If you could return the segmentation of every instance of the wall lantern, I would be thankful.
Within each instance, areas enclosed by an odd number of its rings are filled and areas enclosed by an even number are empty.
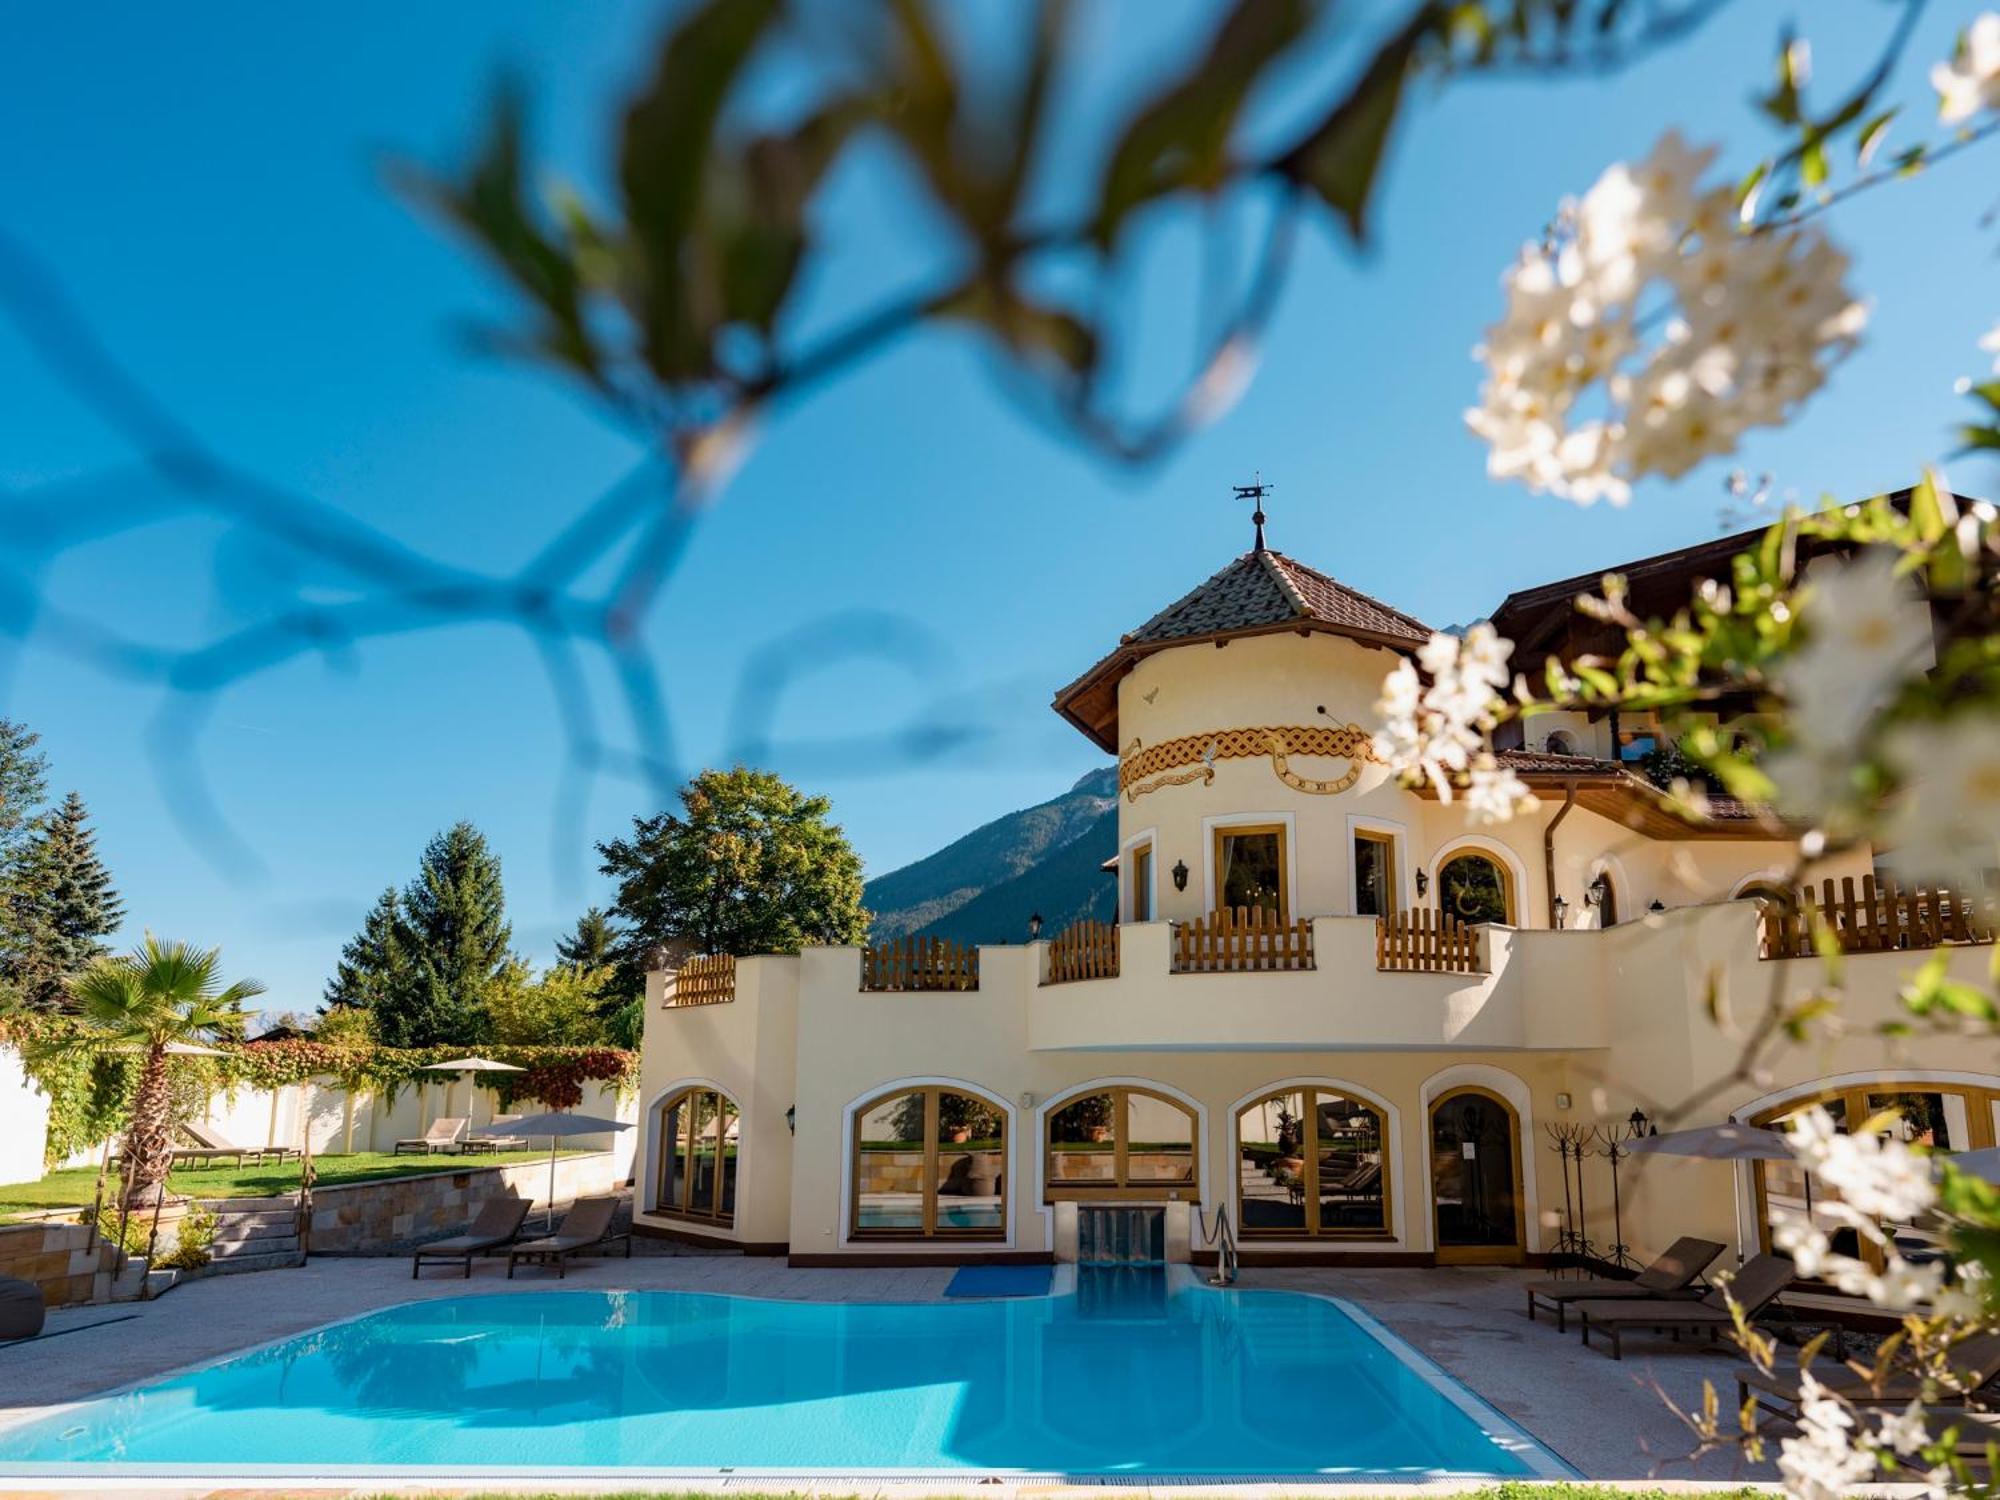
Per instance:
[[[1177,891],[1185,891],[1189,876],[1189,871],[1184,860],[1177,860],[1176,864],[1171,871],[1172,878]]]
[[[1627,1121],[1630,1131],[1630,1137],[1634,1139],[1658,1135],[1656,1124],[1651,1123],[1643,1110],[1635,1106]]]
[[[1569,907],[1566,898],[1558,894],[1552,903],[1556,927],[1559,931],[1564,928]]]
[[[788,1107],[785,1116],[789,1135],[796,1135],[796,1105]]]
[[[1028,923],[1029,938],[1031,942],[1039,939],[1042,930],[1044,919],[1037,910],[1029,916]]]
[[[1665,903],[1656,897],[1650,904],[1649,910],[1654,913],[1660,913],[1666,910]]]
[[[1420,899],[1426,896],[1430,882],[1430,878],[1426,871],[1420,865],[1415,872],[1415,883],[1417,893]]]
[[[1608,880],[1601,870],[1586,888],[1585,897],[1587,905],[1594,909],[1603,907],[1608,891]]]

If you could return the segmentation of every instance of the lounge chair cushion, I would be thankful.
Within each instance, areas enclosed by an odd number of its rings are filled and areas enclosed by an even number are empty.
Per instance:
[[[0,1339],[13,1340],[33,1337],[41,1333],[45,1320],[45,1303],[40,1288],[36,1283],[13,1277],[0,1276]]]

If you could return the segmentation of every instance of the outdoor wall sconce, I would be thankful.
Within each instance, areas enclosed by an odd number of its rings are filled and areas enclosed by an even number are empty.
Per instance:
[[[1420,899],[1426,896],[1430,882],[1430,878],[1425,870],[1420,865],[1415,872],[1415,883],[1417,893]]]
[[[1627,1122],[1630,1129],[1630,1138],[1637,1139],[1648,1136],[1658,1136],[1657,1126],[1651,1122],[1643,1110],[1635,1106]]]
[[[1030,942],[1039,940],[1044,920],[1040,912],[1036,911],[1028,918],[1028,929]]]
[[[796,1135],[796,1105],[788,1107],[785,1116],[789,1135]]]
[[[1557,894],[1552,904],[1554,912],[1556,929],[1560,930],[1564,928],[1568,911],[1569,905],[1565,897]]]
[[[1655,913],[1665,912],[1666,908],[1662,900],[1655,898],[1651,903],[1648,910]]]
[[[1177,891],[1185,891],[1189,876],[1189,871],[1184,860],[1177,860],[1176,864],[1171,871],[1172,878]]]
[[[1585,897],[1587,905],[1594,909],[1601,908],[1604,903],[1608,890],[1608,882],[1604,873],[1600,871],[1586,888]]]

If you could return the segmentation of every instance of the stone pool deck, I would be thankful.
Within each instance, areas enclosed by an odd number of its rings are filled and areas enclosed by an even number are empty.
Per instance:
[[[48,1338],[0,1347],[0,1423],[33,1408],[65,1402],[378,1308],[419,1299],[552,1289],[675,1289],[832,1302],[937,1300],[953,1273],[950,1268],[791,1269],[781,1259],[705,1254],[657,1254],[576,1263],[566,1282],[525,1273],[510,1283],[498,1264],[484,1262],[469,1281],[440,1271],[412,1281],[407,1259],[327,1259],[299,1268],[195,1281],[152,1303],[76,1308],[50,1314]],[[1704,1376],[1714,1380],[1725,1403],[1733,1399],[1732,1358],[1663,1340],[1632,1339],[1623,1363],[1580,1348],[1576,1336],[1523,1318],[1520,1270],[1245,1270],[1240,1285],[1325,1293],[1354,1300],[1593,1481],[1770,1482],[1770,1467],[1748,1470],[1727,1454],[1687,1464],[1691,1439],[1661,1399],[1698,1407]],[[460,1493],[520,1489],[545,1492],[578,1488],[566,1483],[449,1482],[440,1478],[428,1486]],[[248,1495],[248,1485],[164,1487],[155,1479],[118,1492],[165,1495]],[[382,1494],[399,1486],[347,1482],[320,1487],[289,1483],[281,1493]],[[47,1480],[0,1482],[0,1491],[56,1492]],[[798,1486],[737,1480],[726,1486],[737,1491],[798,1490]],[[710,1488],[677,1480],[656,1488],[682,1493]],[[856,1493],[850,1484],[813,1487],[820,1493]],[[936,1498],[950,1489],[927,1481],[920,1493]],[[65,1492],[112,1490],[101,1479]],[[1376,1483],[1357,1486],[1373,1496],[1397,1489]],[[883,1484],[870,1489],[884,1494],[917,1488]],[[1246,1496],[1264,1486],[1236,1486],[1229,1492]],[[1339,1400],[1336,1378],[1328,1382],[1328,1400]],[[1286,1485],[1291,1496],[1316,1486]]]

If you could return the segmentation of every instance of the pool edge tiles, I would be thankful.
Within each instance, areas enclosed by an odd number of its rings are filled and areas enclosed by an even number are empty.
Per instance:
[[[1120,1277],[1095,1302],[1057,1297],[1014,1299],[1018,1320],[990,1302],[982,1322],[956,1322],[938,1298],[882,1303],[580,1288],[521,1294],[478,1294],[375,1308],[132,1381],[108,1392],[0,1418],[0,1444],[39,1425],[0,1466],[0,1488],[11,1480],[188,1480],[211,1477],[439,1482],[448,1474],[478,1479],[847,1479],[969,1484],[984,1479],[1085,1483],[1405,1485],[1476,1479],[1576,1477],[1572,1468],[1352,1302],[1315,1292],[1238,1287],[1213,1300],[1191,1268],[1173,1267],[1149,1297]],[[1400,1443],[1365,1440],[1381,1428],[1363,1404],[1352,1407],[1353,1436],[1298,1440],[1300,1414],[1269,1396],[1271,1380],[1296,1375],[1301,1351],[1334,1369],[1373,1347],[1436,1401],[1403,1409],[1428,1416]],[[734,1357],[801,1338],[836,1339],[844,1373],[830,1384],[785,1385],[783,1358],[751,1360],[727,1402],[706,1402],[657,1380],[648,1350],[672,1353],[721,1337]],[[1097,1364],[1138,1337],[1135,1371],[1161,1359],[1191,1363],[1200,1433],[1150,1412],[1147,1374],[1087,1438],[1062,1419],[1120,1367]],[[883,1414],[917,1391],[929,1399],[941,1379],[964,1393],[918,1412],[946,1423],[936,1442],[875,1441]],[[968,1327],[1021,1346],[1010,1361],[938,1366],[909,1351],[958,1344]],[[522,1347],[550,1350],[549,1390],[536,1354],[536,1404],[513,1404],[507,1337],[526,1328]],[[345,1353],[368,1361],[372,1377],[417,1355],[445,1360],[446,1386],[418,1374],[372,1388],[369,1375],[331,1380]],[[638,1364],[619,1376],[557,1363],[566,1336]],[[746,1463],[734,1423],[755,1407],[791,1421]],[[293,1448],[257,1441],[249,1422],[287,1405],[303,1441]],[[283,1365],[293,1393],[274,1402],[260,1366]],[[889,1375],[864,1357],[885,1339],[902,1341]],[[82,1457],[61,1457],[67,1417],[90,1442]],[[486,1340],[484,1363],[453,1367],[453,1348]],[[593,1431],[550,1449],[541,1437],[574,1424]],[[374,1319],[380,1326],[340,1346],[329,1334]],[[855,1404],[825,1438],[826,1401]],[[1321,1317],[1279,1315],[1283,1301],[1326,1307]],[[849,1348],[862,1351],[852,1381],[844,1371]],[[467,1331],[453,1338],[427,1332],[441,1322]],[[291,1345],[311,1346],[295,1357],[268,1359]]]

